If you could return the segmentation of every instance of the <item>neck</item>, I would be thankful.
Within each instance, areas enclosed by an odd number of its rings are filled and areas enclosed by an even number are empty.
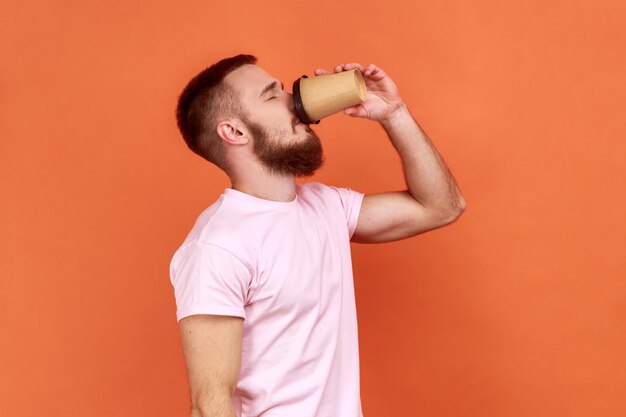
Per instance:
[[[295,177],[292,175],[269,175],[265,173],[262,175],[254,175],[234,178],[231,178],[231,188],[257,197],[269,200],[283,202],[289,202],[294,200],[296,195],[296,188]]]

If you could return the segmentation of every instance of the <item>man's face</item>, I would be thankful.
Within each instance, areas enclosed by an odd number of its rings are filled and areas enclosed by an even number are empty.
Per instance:
[[[281,82],[273,77],[256,65],[245,65],[227,75],[227,80],[240,94],[242,105],[248,111],[248,115],[244,115],[240,117],[253,135],[253,152],[272,174],[292,174],[298,177],[305,177],[312,176],[324,163],[323,148],[318,136],[309,126],[300,122],[296,116],[293,95],[283,90]],[[276,83],[268,88],[272,83]]]

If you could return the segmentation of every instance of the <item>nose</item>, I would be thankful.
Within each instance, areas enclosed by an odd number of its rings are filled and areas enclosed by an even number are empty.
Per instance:
[[[295,102],[293,94],[289,93],[287,93],[289,110],[295,115]]]

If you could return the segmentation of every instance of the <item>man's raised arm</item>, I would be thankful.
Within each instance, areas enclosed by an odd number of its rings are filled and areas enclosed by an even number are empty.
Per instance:
[[[362,72],[367,88],[367,99],[358,105],[344,109],[344,113],[354,117],[364,118],[379,122],[382,126],[401,157],[407,186],[407,190],[386,192],[364,195],[356,227],[351,240],[358,243],[376,243],[393,241],[411,237],[423,232],[443,226],[452,222],[461,215],[465,208],[465,201],[455,181],[435,147],[413,118],[407,106],[400,96],[396,85],[382,69],[372,64],[364,67],[357,63],[349,63],[336,66],[333,71],[340,72],[357,68]],[[322,69],[316,69],[316,76],[330,72]]]

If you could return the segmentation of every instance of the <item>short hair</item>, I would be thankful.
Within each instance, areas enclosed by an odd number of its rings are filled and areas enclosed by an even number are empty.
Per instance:
[[[225,117],[246,117],[247,109],[242,105],[239,93],[230,85],[222,81],[230,72],[246,64],[256,64],[257,60],[255,56],[247,54],[240,54],[235,56],[224,58],[203,70],[190,80],[178,98],[176,113],[177,125],[189,149],[203,158],[216,165],[230,175],[230,171],[226,157],[226,149],[222,139],[216,132],[216,128],[218,120]]]

